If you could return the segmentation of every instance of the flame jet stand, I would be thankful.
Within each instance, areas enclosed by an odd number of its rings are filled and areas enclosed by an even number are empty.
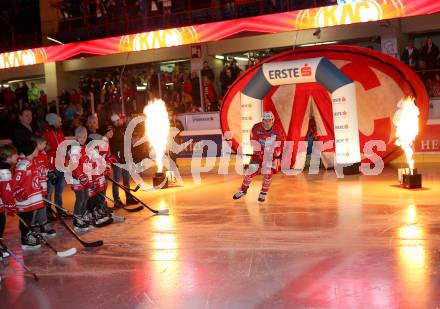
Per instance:
[[[414,161],[413,157],[414,151],[413,147],[415,138],[418,134],[419,128],[419,119],[420,111],[415,102],[415,98],[409,97],[399,101],[397,105],[398,108],[393,117],[393,122],[396,128],[396,140],[395,145],[400,146],[403,150],[408,164],[408,168],[398,169],[398,178],[400,183],[404,188],[411,189],[422,188],[422,179],[421,174],[417,173],[417,169],[414,168]]]

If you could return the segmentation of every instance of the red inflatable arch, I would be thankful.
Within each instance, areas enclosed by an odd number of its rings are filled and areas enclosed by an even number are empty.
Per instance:
[[[223,132],[228,131],[233,131],[232,147],[235,151],[241,142],[241,129],[240,96],[241,92],[263,63],[304,59],[318,57],[325,57],[338,67],[343,73],[355,82],[356,88],[359,129],[360,149],[362,154],[365,143],[371,140],[383,140],[387,146],[385,151],[375,151],[386,163],[400,155],[400,148],[394,145],[395,139],[395,131],[392,121],[397,102],[401,99],[408,96],[414,97],[421,113],[420,120],[420,131],[425,126],[429,111],[429,99],[425,88],[421,80],[408,66],[396,59],[380,52],[361,47],[336,45],[334,46],[320,46],[290,50],[271,57],[257,66],[250,68],[239,77],[226,93],[221,111],[221,124]],[[305,140],[310,116],[314,115],[318,128],[318,139],[324,142],[334,139],[333,119],[331,97],[328,91],[318,83],[307,83],[278,86],[274,86],[264,98],[263,103],[263,109],[272,111],[276,117],[276,121],[284,130],[288,140],[295,141],[295,145],[300,141]],[[325,153],[329,163],[334,155],[334,148]],[[297,148],[295,146],[292,166],[296,157]]]

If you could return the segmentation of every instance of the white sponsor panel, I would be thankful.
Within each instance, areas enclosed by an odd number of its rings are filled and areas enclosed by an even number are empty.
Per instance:
[[[360,154],[358,121],[357,112],[356,91],[354,83],[350,83],[336,90],[332,94],[332,101],[335,139],[336,161],[337,164],[349,164],[356,163],[361,161]]]
[[[322,58],[312,58],[310,59],[299,60],[291,61],[277,62],[267,63],[263,64],[263,73],[266,79],[270,84],[274,86],[278,85],[293,84],[301,83],[316,82],[315,76],[318,65]]]
[[[176,117],[181,121],[184,126],[185,130],[213,130],[220,129],[220,119],[219,112],[213,112],[209,113],[205,113],[183,114]]]

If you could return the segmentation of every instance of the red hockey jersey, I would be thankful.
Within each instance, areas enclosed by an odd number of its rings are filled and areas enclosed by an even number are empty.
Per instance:
[[[87,189],[87,186],[82,185],[79,180],[81,177],[88,176],[85,172],[85,166],[89,161],[86,150],[86,146],[73,146],[70,151],[69,156],[70,156],[70,160],[73,164],[78,166],[72,171],[73,180],[72,178],[72,188],[74,191],[78,191]]]
[[[27,195],[27,199],[19,201],[15,195],[16,205],[19,212],[28,212],[42,208],[44,204],[40,179],[34,160],[30,161],[25,157],[20,157],[18,162],[16,168],[13,178],[12,183],[14,190],[21,188],[25,191]]]
[[[96,148],[92,149],[89,149],[89,159],[91,164],[92,170],[88,173],[90,185],[88,193],[91,198],[99,193],[97,192],[101,192],[105,190],[107,180],[106,179],[105,174],[107,170],[108,163],[106,158],[109,153],[109,146],[107,151],[100,151]]]
[[[275,173],[280,167],[279,161],[280,163],[279,157],[281,156],[284,144],[286,138],[282,128],[275,124],[273,126],[270,130],[265,130],[261,121],[252,127],[250,139],[251,141],[255,141],[260,145],[260,149],[254,146],[253,145],[254,151],[251,157],[250,163],[259,164],[260,166],[258,172],[262,171],[261,170],[264,157],[264,152],[265,148],[269,148],[274,147],[273,155],[272,160],[267,162],[267,168],[271,168]],[[276,146],[276,142],[279,142],[278,146]]]
[[[72,183],[72,189],[76,191],[88,189],[89,193],[89,196],[93,196],[105,189],[106,180],[105,175],[106,167],[107,163],[104,157],[95,149],[88,149],[88,153],[86,146],[81,146],[81,148],[77,147],[72,147],[70,154],[70,160],[73,160],[73,163],[78,165],[72,173],[73,178]],[[84,177],[87,176],[89,183],[85,186],[80,183],[79,179]]]
[[[252,127],[250,139],[259,143],[261,149],[254,148],[254,153],[252,156],[251,162],[260,163],[263,159],[263,155],[265,147],[274,147],[273,158],[275,159],[281,155],[285,140],[285,135],[282,129],[278,125],[274,124],[270,131],[265,130],[261,121]],[[274,146],[276,142],[280,142],[278,146]]]
[[[49,164],[48,157],[45,151],[40,151],[33,159],[33,161],[35,165],[42,189],[42,192],[43,196],[47,196],[47,183],[48,177],[47,179],[47,174],[49,170]]]
[[[7,169],[7,164],[2,163],[0,169],[0,213],[4,212],[7,205],[15,205],[14,196],[13,198],[12,181],[12,177],[11,172],[8,167]]]

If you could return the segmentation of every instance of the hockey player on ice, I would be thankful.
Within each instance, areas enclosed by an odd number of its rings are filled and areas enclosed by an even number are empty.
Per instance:
[[[233,199],[238,199],[245,195],[254,176],[258,174],[263,174],[263,181],[261,191],[258,198],[258,202],[264,202],[270,186],[273,174],[278,168],[277,164],[280,158],[285,140],[284,130],[274,123],[274,117],[272,112],[268,111],[263,113],[263,117],[262,122],[257,123],[252,127],[250,139],[253,150],[248,170],[245,176],[240,190],[234,194]]]

